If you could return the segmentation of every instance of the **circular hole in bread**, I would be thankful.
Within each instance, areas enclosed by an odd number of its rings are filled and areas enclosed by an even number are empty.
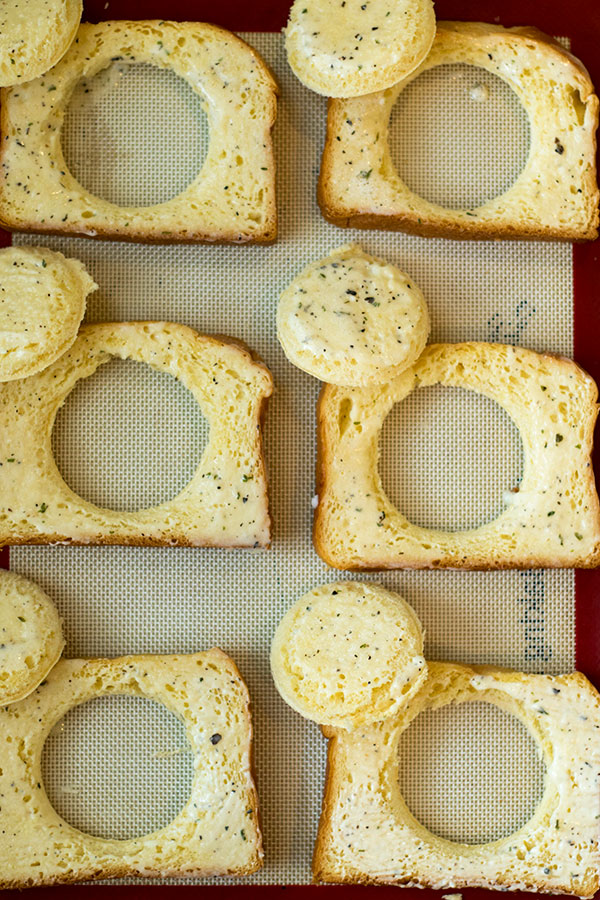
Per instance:
[[[408,808],[423,826],[440,838],[461,843],[480,844],[491,842],[512,834],[531,818],[543,794],[545,766],[539,755],[537,745],[527,728],[515,717],[489,703],[472,701],[435,710],[424,710],[401,736],[399,744],[399,783],[401,792]]]
[[[490,398],[464,388],[439,384],[414,391],[400,403],[395,404],[385,420],[381,431],[379,469],[384,491],[393,505],[414,525],[446,531],[465,531],[495,520],[505,508],[506,493],[518,487],[523,473],[523,449],[519,431],[508,413]]]
[[[177,816],[189,798],[193,775],[193,758],[183,724],[161,704],[148,698],[128,696],[97,697],[70,710],[51,732],[45,743],[42,758],[42,770],[45,789],[56,812],[71,825],[86,833],[99,837],[123,840],[148,834],[166,826]]]
[[[504,80],[480,67],[462,64],[445,64],[425,71],[401,91],[391,113],[389,128],[389,146],[392,160],[401,178],[411,190],[424,199],[448,209],[473,209],[509,190],[525,166],[530,152],[530,127],[528,115],[514,91]]]
[[[198,175],[208,152],[209,129],[202,98],[185,80],[169,69],[162,69],[147,63],[128,63],[120,61],[112,63],[93,78],[81,80],[75,88],[66,112],[62,132],[62,147],[68,169],[81,185],[96,196],[120,206],[148,206],[165,202],[183,192]]]
[[[190,481],[199,465],[208,440],[209,426],[191,392],[178,380],[143,363],[113,358],[96,370],[93,375],[78,382],[57,415],[52,435],[52,448],[56,463],[65,481],[79,496],[101,508],[131,511],[152,507],[175,497]]]

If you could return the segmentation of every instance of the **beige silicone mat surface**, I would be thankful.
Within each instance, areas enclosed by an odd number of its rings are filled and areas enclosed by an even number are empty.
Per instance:
[[[322,564],[310,545],[318,383],[288,364],[275,340],[275,308],[279,292],[304,265],[350,239],[410,272],[429,298],[433,340],[499,340],[570,355],[572,351],[572,273],[570,245],[436,241],[391,234],[341,231],[321,220],[314,198],[325,123],[325,100],[302,87],[287,69],[280,35],[247,35],[276,72],[282,91],[276,132],[280,240],[274,247],[153,247],[68,239],[15,238],[16,243],[44,244],[83,259],[101,288],[89,300],[88,320],[164,319],[242,338],[267,361],[277,384],[264,429],[275,527],[271,552],[174,549],[30,547],[11,551],[11,567],[37,580],[56,601],[64,618],[69,656],[191,652],[217,644],[234,657],[248,683],[253,702],[257,777],[266,847],[266,866],[251,881],[308,882],[324,775],[325,743],[317,729],[286,708],[271,683],[268,661],[270,639],[281,615],[298,596],[316,584],[342,577]],[[200,457],[207,432],[192,399],[178,383],[139,364],[114,361],[77,387],[58,418],[53,438],[59,467],[71,486],[94,502],[127,509],[155,503],[180,490]],[[114,698],[96,701],[73,712],[47,742],[44,778],[55,807],[73,824],[97,834],[123,838],[159,827],[175,814],[186,798],[191,762],[179,724],[150,701]],[[519,482],[520,440],[510,420],[492,403],[461,389],[419,391],[389,416],[382,439],[382,475],[391,497],[416,523],[467,528],[498,515],[504,493]],[[174,75],[144,66],[128,69],[113,67],[92,84],[82,86],[66,120],[64,142],[68,163],[85,185],[119,203],[152,203],[179,192],[200,166],[208,138],[199,101]],[[425,715],[406,733],[398,771],[410,808],[428,826],[446,837],[469,841],[489,840],[509,832],[529,816],[540,793],[542,773],[533,743],[518,724],[496,709],[479,704]],[[529,671],[571,671],[574,659],[573,576],[571,571],[494,573],[408,572],[366,576],[402,593],[415,607],[426,628],[426,651],[430,658],[499,664]],[[450,204],[476,203],[510,184],[526,157],[528,134],[525,116],[507,86],[477,69],[446,67],[423,75],[400,99],[392,116],[392,146],[398,168],[417,191]]]

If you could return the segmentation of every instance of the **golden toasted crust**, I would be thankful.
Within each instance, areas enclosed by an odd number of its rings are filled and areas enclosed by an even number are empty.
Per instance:
[[[171,323],[136,322],[84,326],[72,348],[48,370],[21,382],[13,382],[1,388],[5,419],[0,444],[0,506],[4,511],[0,532],[0,542],[11,544],[48,543],[207,546],[234,547],[268,547],[271,540],[265,465],[260,426],[273,383],[269,371],[236,343],[225,343]],[[174,498],[152,508],[129,513],[102,509],[82,499],[65,484],[53,459],[50,437],[56,411],[79,379],[88,376],[112,356],[137,359],[175,376],[193,393],[212,429],[198,469],[187,486]],[[19,488],[20,483],[29,485],[25,492]]]
[[[413,368],[383,388],[347,389],[324,386],[317,407],[318,446],[316,476],[318,502],[313,523],[313,543],[318,554],[330,567],[357,571],[399,568],[447,568],[485,570],[506,568],[565,567],[596,568],[600,563],[600,510],[591,461],[594,425],[598,412],[596,383],[571,360],[498,344],[430,345]],[[504,407],[520,430],[525,456],[523,480],[510,505],[492,522],[470,531],[454,532],[420,528],[407,521],[385,495],[377,468],[379,433],[388,411],[419,385],[425,386],[438,383],[458,385],[482,393]],[[345,494],[362,497],[361,513],[349,514]],[[519,379],[519,367],[526,377]],[[547,429],[548,441],[540,428]]]
[[[336,226],[399,231],[426,237],[461,239],[511,239],[585,241],[597,238],[599,193],[596,178],[596,133],[599,103],[585,66],[549,36],[531,27],[508,28],[480,23],[440,22],[431,53],[422,65],[393,89],[354,100],[328,102],[327,133],[317,191],[318,203],[325,218]],[[529,115],[531,127],[531,148],[526,166],[508,191],[472,210],[450,210],[415,195],[401,180],[391,160],[387,139],[375,141],[373,132],[387,136],[389,114],[401,90],[426,69],[449,62],[465,62],[480,66],[503,78],[514,89]],[[510,68],[520,67],[517,76],[497,61],[510,58]],[[368,181],[357,177],[359,169],[373,169]],[[553,99],[555,91],[560,91],[560,103]],[[361,166],[348,166],[360,158]],[[558,154],[555,137],[563,151]]]
[[[47,77],[2,93],[0,162],[3,174],[0,183],[0,220],[7,229],[46,234],[76,234],[84,237],[159,244],[204,242],[226,244],[271,243],[276,239],[275,166],[271,134],[276,115],[277,84],[257,52],[234,34],[209,24],[151,20],[107,22],[81,25],[74,45],[52,72],[52,94],[48,93]],[[144,207],[123,207],[90,194],[69,172],[60,147],[61,122],[73,88],[81,77],[91,78],[116,58],[171,69],[187,81],[205,99],[211,137],[206,159],[196,178],[182,193],[166,202]],[[228,128],[223,130],[222,117],[227,116]]]

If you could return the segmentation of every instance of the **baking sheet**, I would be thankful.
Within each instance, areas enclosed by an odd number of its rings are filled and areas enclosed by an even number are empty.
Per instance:
[[[280,35],[254,33],[246,37],[273,67],[282,89],[276,132],[281,240],[273,247],[155,247],[65,239],[15,236],[14,243],[46,245],[83,260],[101,288],[89,301],[87,320],[164,319],[242,338],[265,359],[277,382],[265,429],[275,531],[271,552],[189,549],[28,547],[11,550],[11,568],[37,580],[56,601],[65,619],[68,656],[190,652],[216,644],[232,655],[248,683],[253,702],[257,777],[267,857],[265,866],[250,882],[308,882],[324,774],[325,744],[317,728],[286,709],[269,676],[268,649],[275,626],[289,605],[309,587],[343,576],[324,566],[312,549],[310,532],[314,486],[316,382],[286,362],[275,338],[275,308],[279,292],[304,265],[350,239],[411,273],[429,300],[433,340],[497,340],[572,355],[572,266],[570,245],[438,241],[393,234],[339,230],[323,221],[315,204],[315,188],[325,124],[325,100],[307,91],[287,69]],[[155,503],[178,491],[192,472],[207,435],[187,390],[168,377],[136,363],[113,361],[77,387],[59,416],[53,438],[58,465],[69,484],[94,502],[124,508]],[[45,785],[58,811],[80,828],[108,836],[125,837],[165,824],[185,801],[190,763],[180,726],[151,702],[113,697],[76,710],[48,741],[44,763]],[[521,460],[519,439],[509,418],[491,402],[457,388],[422,390],[390,415],[382,439],[382,477],[391,497],[414,521],[463,529],[493,517],[501,507],[503,493],[518,482]],[[94,84],[82,87],[64,126],[67,162],[85,185],[118,202],[155,202],[178,190],[198,171],[208,138],[197,98],[173,75],[144,66],[129,69],[114,66]],[[408,572],[364,576],[400,592],[415,607],[426,629],[426,651],[429,658],[499,664],[527,671],[571,671],[574,663],[574,579],[571,570],[490,573]],[[406,736],[398,770],[411,810],[427,825],[449,838],[477,841],[509,832],[527,818],[540,794],[540,764],[530,740],[516,721],[492,708],[481,704],[426,715]],[[527,129],[517,100],[491,75],[459,66],[426,74],[407,91],[392,119],[393,153],[400,169],[415,187],[454,203],[480,197],[517,174],[527,148]]]

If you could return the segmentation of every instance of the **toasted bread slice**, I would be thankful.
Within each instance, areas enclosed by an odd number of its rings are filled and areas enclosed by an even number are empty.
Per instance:
[[[45,77],[2,93],[1,141],[0,222],[8,229],[154,243],[194,242],[269,243],[276,238],[275,178],[271,131],[275,118],[277,87],[267,67],[256,52],[232,33],[208,24],[155,21],[118,21],[82,25],[69,52]],[[63,119],[73,88],[82,77],[89,79],[116,60],[168,68],[187,81],[206,103],[210,137],[206,160],[196,178],[181,194],[163,203],[142,207],[122,207],[89,193],[69,172],[59,143]]]
[[[375,584],[352,582],[336,582],[317,587],[300,598],[281,620],[272,643],[271,665],[274,681],[283,699],[301,715],[318,723],[350,730],[395,716],[425,682],[427,669],[423,655],[423,631],[413,609],[398,595]]]
[[[329,742],[327,781],[313,863],[314,880],[339,883],[392,884],[438,889],[476,887],[491,889],[561,893],[591,898],[600,886],[600,854],[598,843],[600,748],[600,696],[582,673],[557,676],[526,674],[481,667],[431,662],[426,685],[394,718],[354,732],[331,728],[324,729]],[[398,773],[399,736],[423,710],[472,701],[486,701],[516,716],[529,729],[546,764],[544,794],[531,819],[514,833],[490,843],[472,845],[448,841],[428,831],[410,812],[401,794]]]
[[[82,0],[3,0],[0,9],[0,87],[20,84],[35,79],[56,64],[65,53],[75,38],[82,12]]]
[[[3,824],[0,839],[0,886],[6,889],[129,876],[170,876],[247,875],[261,867],[263,856],[256,792],[251,771],[251,747],[252,733],[248,692],[233,661],[220,650],[214,650],[185,656],[128,656],[115,659],[62,660],[50,673],[46,681],[26,699],[0,710],[0,730],[4,739],[0,785]],[[184,807],[172,822],[151,834],[126,840],[105,839],[84,833],[65,822],[53,808],[43,787],[41,768],[42,747],[50,731],[72,707],[96,697],[121,694],[146,697],[161,703],[182,721],[194,759],[191,793]]]
[[[266,475],[261,442],[261,420],[264,406],[272,391],[272,375],[240,346],[197,334],[191,328],[171,323],[136,322],[85,325],[70,350],[41,374],[0,386],[3,417],[0,435],[0,544],[92,543],[107,544],[268,547],[270,532]],[[177,377],[193,394],[210,426],[209,440],[197,469],[190,482],[177,496],[155,507],[132,512],[102,509],[78,496],[62,479],[52,456],[51,434],[56,412],[79,380],[89,376],[112,357],[137,360]]]
[[[68,349],[74,341],[85,312],[87,296],[98,288],[79,260],[66,258],[60,253],[43,248],[10,247],[0,250],[0,382],[24,378],[41,371],[52,363]]]
[[[588,73],[580,62],[549,37],[533,28],[508,28],[480,23],[440,22],[430,54],[418,69],[391,89],[355,99],[330,101],[318,192],[319,203],[325,217],[338,226],[396,230],[429,237],[477,239],[518,238],[577,241],[593,240],[597,237],[599,195],[596,177],[595,134],[598,123],[598,100]],[[456,63],[478,66],[503,79],[513,89],[528,114],[531,132],[529,158],[517,179],[507,191],[472,209],[448,209],[419,197],[402,181],[392,161],[387,137],[391,110],[401,91],[417,76],[433,67]]]
[[[21,700],[33,691],[47,675],[60,658],[65,644],[59,615],[52,601],[37,584],[13,572],[0,569],[0,706]]]
[[[312,90],[330,97],[354,97],[390,87],[413,71],[427,56],[435,35],[435,17],[432,0],[370,0],[366,3],[362,0],[295,0],[291,8],[286,32],[286,48],[289,64],[298,78]]]
[[[325,382],[348,386],[361,386],[389,381],[414,363],[425,347],[429,332],[429,317],[425,298],[414,280],[394,266],[367,254],[355,243],[336,248],[326,257],[311,264],[293,280],[281,295],[277,313],[277,330],[278,338],[290,362]]]
[[[591,459],[594,424],[598,411],[595,381],[570,360],[502,344],[467,343],[429,345],[413,368],[385,386],[358,389],[327,386],[322,390],[318,412],[317,504],[313,538],[317,552],[331,566],[348,569],[421,568],[456,568],[479,569],[548,567],[597,567],[600,563],[600,510]],[[394,404],[403,400],[414,388],[436,384],[453,385],[473,390],[497,402],[511,416],[520,433],[524,454],[523,478],[516,492],[505,493],[506,507],[497,519],[472,530],[451,532],[416,526],[396,509],[385,494],[378,470],[379,436],[385,419]]]

